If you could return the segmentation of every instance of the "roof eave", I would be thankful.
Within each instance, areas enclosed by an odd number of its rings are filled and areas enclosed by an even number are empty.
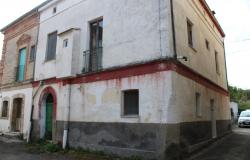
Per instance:
[[[212,12],[212,11],[209,6],[205,0],[199,0],[199,2],[200,2],[202,6],[205,10],[214,24],[215,26],[216,27],[223,38],[226,36],[225,33],[222,28],[217,19]]]

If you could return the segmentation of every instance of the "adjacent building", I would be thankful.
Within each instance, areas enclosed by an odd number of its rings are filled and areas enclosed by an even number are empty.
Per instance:
[[[32,92],[33,90],[31,82],[33,81],[34,66],[36,45],[38,32],[38,28],[39,18],[37,10],[33,10],[4,28],[0,31],[4,34],[4,41],[2,57],[1,66],[2,66],[1,75],[1,95],[0,102],[1,100],[1,105],[0,132],[19,132],[24,134],[24,138],[27,138],[29,132],[30,118],[32,102]]]
[[[179,157],[181,153],[191,152],[213,139],[222,136],[231,131],[230,114],[224,48],[224,33],[205,0],[189,0],[185,1],[171,0],[138,0],[134,1],[120,0],[110,0],[106,1],[94,0],[51,0],[38,7],[36,11],[39,15],[39,29],[35,35],[38,40],[28,46],[32,47],[35,43],[36,53],[34,75],[31,88],[28,81],[29,90],[28,101],[25,118],[29,118],[32,112],[32,138],[51,140],[55,143],[60,143],[64,146],[87,148],[93,150],[100,150],[125,156],[137,155],[151,159],[173,159]],[[13,74],[15,70],[7,72],[4,65],[1,87],[4,87],[5,77],[6,72]],[[22,46],[13,51],[13,55],[20,55],[26,47]],[[3,63],[13,63],[13,58],[6,59],[7,55],[4,50]],[[5,105],[5,93],[2,89],[2,109]],[[0,122],[0,128],[5,126]],[[6,122],[7,129],[10,122]],[[18,92],[23,91],[17,87]],[[10,81],[12,86],[15,82]]]
[[[230,102],[231,116],[232,123],[237,123],[239,114],[239,104],[236,102]]]

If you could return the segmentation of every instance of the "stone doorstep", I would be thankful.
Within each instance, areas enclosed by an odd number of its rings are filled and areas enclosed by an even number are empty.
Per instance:
[[[0,136],[11,139],[20,139],[18,138],[22,135],[21,134],[20,132],[0,132]]]
[[[0,132],[0,141],[6,143],[20,143],[24,142],[20,139],[21,133],[19,132]]]

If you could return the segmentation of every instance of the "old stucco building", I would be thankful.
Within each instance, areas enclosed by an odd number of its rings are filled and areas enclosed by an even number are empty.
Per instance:
[[[185,1],[173,0],[138,0],[134,1],[120,0],[101,1],[97,0],[53,0],[38,8],[39,18],[39,26],[34,79],[32,83],[33,93],[29,99],[33,101],[32,130],[33,138],[39,138],[51,140],[64,146],[88,148],[94,150],[100,150],[125,156],[137,155],[155,159],[173,158],[181,152],[191,152],[213,139],[222,136],[230,131],[230,114],[224,48],[224,33],[209,7],[204,0],[189,0]]]
[[[1,100],[2,104],[1,111],[0,127],[0,131],[5,132],[19,132],[23,133],[26,138],[28,136],[30,117],[32,102],[32,86],[34,67],[34,59],[33,55],[35,51],[38,29],[38,14],[35,9],[23,17],[18,20],[7,26],[1,30],[4,35],[4,42],[2,58],[2,63],[1,90]]]

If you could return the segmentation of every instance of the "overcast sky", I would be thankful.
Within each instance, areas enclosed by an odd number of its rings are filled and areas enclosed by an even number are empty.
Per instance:
[[[250,13],[250,0],[206,0],[209,4],[211,9],[216,11],[216,16],[220,23],[226,34],[226,41],[225,39],[227,61],[228,73],[229,84],[246,89],[250,89],[250,74],[248,75],[250,68],[250,19],[249,21]],[[6,25],[31,9],[44,1],[44,0],[5,0],[1,2],[0,9],[0,29]],[[0,50],[2,47],[2,42],[4,36],[0,35]]]

